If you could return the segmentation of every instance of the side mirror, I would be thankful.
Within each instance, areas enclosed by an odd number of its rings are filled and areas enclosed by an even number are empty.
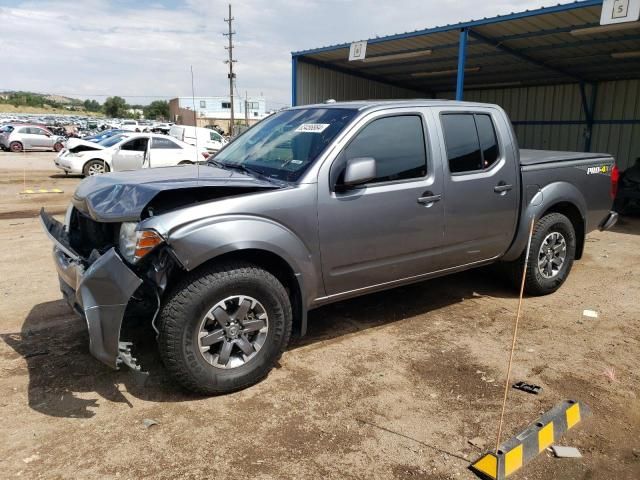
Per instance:
[[[370,157],[361,157],[348,160],[345,171],[342,186],[347,187],[353,187],[364,184],[376,178],[376,162],[374,158]]]

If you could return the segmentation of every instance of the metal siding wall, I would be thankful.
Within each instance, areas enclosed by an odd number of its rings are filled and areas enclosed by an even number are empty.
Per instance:
[[[602,82],[599,86],[595,112],[595,120],[640,120],[640,80],[626,80],[624,81]],[[606,125],[596,124],[593,131],[592,150],[610,153],[615,156],[618,166],[623,170],[633,165],[640,154],[640,124],[628,124],[624,125],[616,124]]]
[[[466,90],[464,100],[498,104],[504,109],[513,121],[584,120],[579,85],[574,84],[533,87],[478,90]],[[551,150],[558,150],[581,151],[584,146],[584,139],[585,125],[514,125],[521,148],[533,148]],[[454,98],[455,93],[449,92],[438,96],[440,98]]]
[[[301,105],[325,102],[328,99],[334,99],[338,101],[351,100],[379,99],[412,98],[425,97],[420,92],[404,89],[379,82],[369,80],[313,65],[306,63],[300,59],[297,64],[297,104]]]
[[[464,100],[498,104],[503,107],[513,121],[584,121],[585,117],[582,107],[582,101],[578,84],[563,84],[550,86],[480,90],[466,90]],[[594,119],[598,121],[625,120],[640,120],[640,79],[619,81],[603,82],[599,84]],[[623,170],[634,164],[636,158],[640,157],[640,124],[596,124],[593,128],[591,151],[613,154],[619,167]],[[579,151],[584,149],[586,126],[582,125],[514,125],[521,148]],[[455,92],[438,93],[438,98],[455,99]],[[587,96],[591,89],[587,86]]]
[[[499,104],[508,113],[512,121],[585,121],[579,84],[563,84],[547,86],[474,90],[465,90],[465,100]],[[424,93],[392,86],[333,71],[299,61],[297,78],[298,88],[298,104],[322,103],[330,98],[337,100],[349,100],[393,98],[425,98]],[[599,84],[594,119],[598,121],[623,120],[640,120],[640,79],[619,81],[603,82]],[[574,151],[584,151],[586,125],[520,125],[514,126],[521,148]],[[623,170],[634,164],[636,158],[640,157],[640,124],[594,124],[591,151],[613,154],[619,167]],[[442,99],[455,99],[455,92],[442,92],[435,97]],[[587,95],[591,94],[588,86]]]

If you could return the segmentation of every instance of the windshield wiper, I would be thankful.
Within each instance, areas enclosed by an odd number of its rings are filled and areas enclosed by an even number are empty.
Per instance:
[[[212,164],[217,167],[219,168],[226,169],[227,166],[221,162],[211,158],[212,159],[207,159],[207,164]]]
[[[250,175],[251,176],[256,176],[262,179],[270,179],[264,173],[256,169],[248,167],[243,164],[236,163],[230,164],[224,163],[222,168],[234,169]]]

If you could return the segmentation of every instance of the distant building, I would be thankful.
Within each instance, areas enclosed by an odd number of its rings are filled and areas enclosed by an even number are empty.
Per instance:
[[[225,131],[229,131],[231,104],[229,97],[214,97],[177,97],[169,101],[170,120],[179,124],[198,126],[216,125]],[[263,97],[248,97],[245,104],[245,98],[234,97],[234,117],[237,125],[252,125],[267,116],[266,101]]]

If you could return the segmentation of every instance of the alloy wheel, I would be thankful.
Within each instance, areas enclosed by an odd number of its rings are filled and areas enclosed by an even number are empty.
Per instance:
[[[564,236],[558,232],[551,232],[546,236],[541,245],[538,255],[538,268],[541,274],[544,278],[551,279],[558,275],[564,265],[567,253],[567,245]]]
[[[225,369],[236,368],[245,364],[255,357],[266,341],[268,330],[268,316],[263,305],[253,297],[242,295],[237,295],[228,297],[214,305],[205,315],[200,324],[198,335],[198,349],[205,360],[214,367]]]
[[[88,168],[88,170],[89,176],[93,176],[105,173],[105,168],[103,164],[98,162],[91,164]]]

